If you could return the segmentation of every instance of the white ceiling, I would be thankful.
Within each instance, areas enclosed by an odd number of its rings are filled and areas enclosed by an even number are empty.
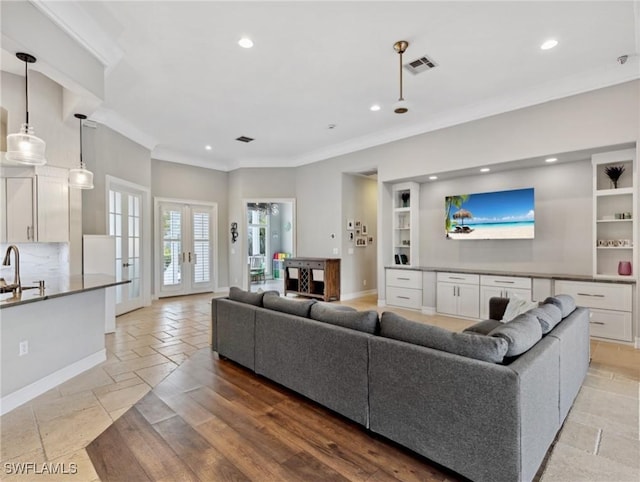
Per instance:
[[[226,170],[254,166],[296,166],[462,122],[606,86],[640,78],[640,7],[638,1],[390,2],[287,2],[93,1],[59,2],[36,1],[32,2],[105,63],[105,100],[90,116],[148,146],[154,158]],[[392,45],[402,38],[410,43],[404,62],[426,55],[437,63],[437,68],[415,76],[405,71],[404,94],[412,109],[404,116],[392,113],[399,89],[399,59]],[[558,40],[558,47],[543,52],[539,46],[550,37]],[[254,41],[253,49],[242,49],[236,42],[245,35]],[[235,140],[239,135],[255,138],[249,145]],[[615,60],[625,53],[631,57],[623,66]],[[375,102],[382,107],[377,113],[368,109]]]

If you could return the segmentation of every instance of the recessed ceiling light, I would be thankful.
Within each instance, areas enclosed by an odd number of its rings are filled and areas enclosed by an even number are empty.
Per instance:
[[[370,107],[370,110],[375,112],[376,111],[380,111],[381,107],[379,106],[381,105],[375,104]]]
[[[435,175],[431,175],[430,177],[429,175],[429,180],[437,180],[438,178],[439,177]]]
[[[331,130],[336,128],[336,124],[329,124],[328,126],[328,130],[329,129]]]
[[[558,45],[558,41],[554,39],[550,39],[546,41],[539,47],[543,50],[548,50],[553,48],[557,46]]]
[[[253,47],[253,42],[250,38],[246,37],[242,37],[238,42],[239,45],[244,48],[248,49]]]
[[[484,167],[486,168],[482,168],[481,167],[480,172],[489,172],[490,170],[490,168]]]
[[[548,163],[552,163],[557,161],[558,159],[554,157],[550,158],[545,159],[545,162]]]
[[[205,148],[207,150],[212,150],[212,146],[210,145],[206,145]]]

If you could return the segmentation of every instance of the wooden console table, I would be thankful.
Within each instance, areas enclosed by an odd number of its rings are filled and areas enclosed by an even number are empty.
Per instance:
[[[336,258],[286,258],[284,262],[284,283],[285,289],[284,294],[293,293],[303,296],[321,299],[325,301],[335,301],[340,300],[340,259]]]

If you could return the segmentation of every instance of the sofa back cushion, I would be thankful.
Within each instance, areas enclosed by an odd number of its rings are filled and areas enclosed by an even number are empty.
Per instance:
[[[245,291],[238,287],[232,286],[229,292],[229,299],[240,302],[257,306],[262,306],[263,292],[257,293]]]
[[[551,304],[555,305],[560,309],[562,314],[562,318],[565,318],[571,314],[576,308],[575,300],[569,295],[560,294],[549,297],[544,300],[544,304]]]
[[[489,338],[494,337],[502,339],[508,343],[507,357],[512,357],[520,355],[534,346],[542,337],[542,329],[537,317],[529,313],[525,313],[520,315],[513,320],[498,327],[489,333]]]
[[[488,362],[497,363],[502,362],[508,349],[508,343],[502,338],[479,335],[471,333],[456,333],[434,326],[405,319],[401,316],[391,312],[383,312],[381,319],[381,336],[431,348]]]
[[[555,304],[547,303],[533,309],[528,312],[536,317],[541,326],[543,336],[544,335],[550,332],[562,319],[562,312]]]
[[[500,326],[502,326],[502,322],[495,319],[488,319],[476,323],[464,329],[462,333],[468,333],[484,335],[488,335],[491,331]]]
[[[333,306],[326,303],[316,303],[311,307],[310,318],[315,320],[371,334],[375,334],[379,332],[379,320],[378,313],[373,310],[367,311],[345,310],[346,307],[338,305]]]
[[[307,318],[309,317],[310,309],[317,302],[314,300],[306,300],[290,299],[283,297],[281,297],[277,294],[269,292],[263,297],[263,305],[265,308],[273,310]]]

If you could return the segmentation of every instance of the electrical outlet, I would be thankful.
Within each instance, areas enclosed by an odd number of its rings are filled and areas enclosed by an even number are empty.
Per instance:
[[[29,350],[28,341],[26,340],[19,342],[19,356],[23,356],[28,354]]]
[[[333,254],[335,255],[339,254],[339,248],[333,248]]]

